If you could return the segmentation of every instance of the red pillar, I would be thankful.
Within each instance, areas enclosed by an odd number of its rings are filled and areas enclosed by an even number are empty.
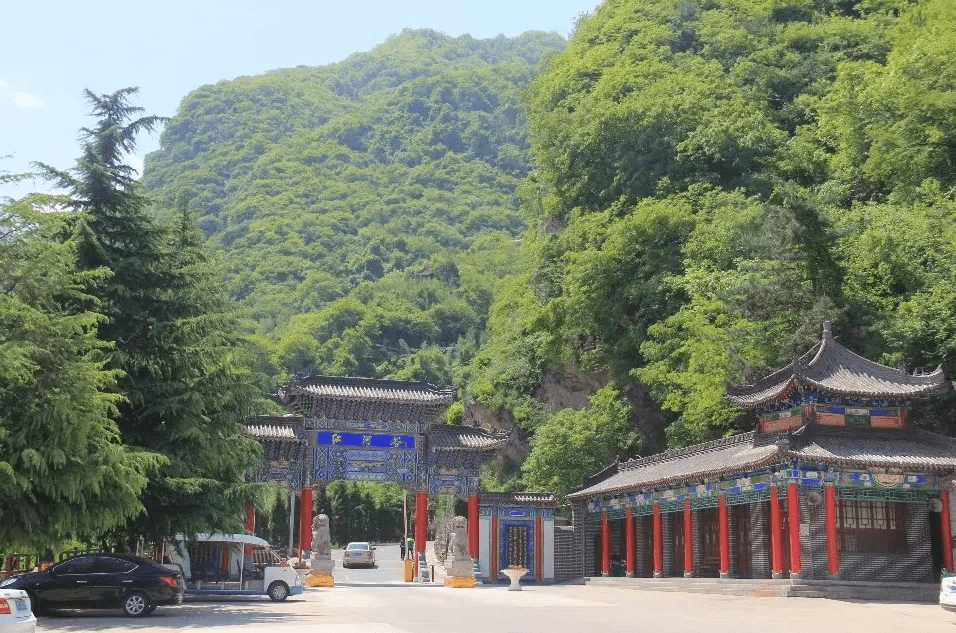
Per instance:
[[[413,567],[413,574],[417,577],[419,573],[418,561],[419,557],[418,554],[425,551],[427,536],[427,493],[423,492],[417,492],[415,498],[415,525],[414,530],[415,552]]]
[[[949,495],[947,491],[942,491],[940,497],[942,503],[941,516],[941,523],[943,554],[943,563],[947,572],[953,572],[953,547],[950,517]]]
[[[301,495],[300,522],[300,559],[302,556],[301,552],[311,551],[312,539],[313,501],[313,491],[311,487],[302,488]]]
[[[427,515],[427,493],[423,492],[417,492],[415,502],[415,549],[417,553],[423,553],[426,549],[428,516]]]
[[[788,511],[788,523],[790,562],[790,572],[791,576],[798,575],[801,570],[800,518],[798,489],[796,484],[792,483],[788,485],[787,495]]]
[[[653,507],[653,525],[654,533],[653,537],[654,561],[654,577],[660,577],[663,573],[663,551],[662,528],[660,508],[656,502]]]
[[[773,578],[782,576],[782,529],[780,507],[777,488],[775,486],[770,489],[771,549],[771,570]]]
[[[825,486],[825,512],[828,565],[828,573],[832,576],[839,576],[839,558],[837,538],[836,513],[835,490],[833,486]]]
[[[479,553],[479,540],[478,536],[479,528],[479,503],[477,495],[469,495],[468,500],[468,524],[469,546],[469,553],[472,558],[477,560]]]
[[[684,499],[684,506],[683,516],[684,526],[684,571],[685,577],[689,577],[693,576],[693,524],[690,503],[690,499]]]
[[[251,534],[254,534],[255,530],[255,508],[253,504],[249,503],[246,506],[244,525],[245,529]]]
[[[602,513],[602,522],[601,526],[602,532],[601,536],[602,562],[602,576],[609,576],[610,568],[610,542],[609,525],[607,513],[605,509]]]
[[[255,534],[255,508],[254,504],[250,503],[246,505],[244,524],[245,530],[251,534]],[[253,551],[253,545],[246,545],[244,548],[244,553],[249,554]]]
[[[542,571],[543,554],[542,550],[543,544],[543,530],[541,517],[536,517],[535,522],[535,556],[534,560],[535,568],[535,577],[539,583],[543,581],[543,569]]]
[[[729,574],[730,570],[729,543],[729,535],[728,516],[725,495],[720,492],[719,499],[718,517],[719,521],[719,537],[720,571],[721,576],[723,577]]]
[[[631,508],[627,508],[625,516],[625,536],[626,558],[626,573],[627,577],[634,577],[635,561],[634,532],[634,521]]]

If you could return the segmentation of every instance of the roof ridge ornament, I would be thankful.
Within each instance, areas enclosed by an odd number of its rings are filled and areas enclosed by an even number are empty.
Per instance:
[[[823,322],[823,337],[826,339],[830,339],[834,338],[832,330],[832,321],[827,320]]]

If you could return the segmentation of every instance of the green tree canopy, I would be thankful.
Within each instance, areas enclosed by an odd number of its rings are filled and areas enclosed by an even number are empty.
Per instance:
[[[93,310],[75,311],[76,303],[97,305],[90,292],[111,275],[107,268],[78,269],[75,239],[61,240],[67,232],[64,214],[42,212],[57,203],[56,199],[34,197],[0,207],[0,500],[4,519],[0,524],[0,546],[49,546],[72,538],[95,539],[107,530],[121,527],[143,511],[140,495],[165,458],[156,453],[124,445],[114,419],[121,397],[115,389],[121,374],[107,361],[112,345],[97,338],[98,327],[105,319]]]
[[[146,511],[128,524],[120,537],[164,536],[177,532],[239,529],[245,503],[255,495],[244,482],[245,470],[259,458],[259,444],[244,431],[243,420],[254,414],[260,387],[242,363],[242,341],[236,337],[236,316],[224,301],[217,283],[217,272],[197,245],[187,213],[182,213],[178,232],[164,231],[151,217],[149,204],[124,157],[134,148],[137,133],[153,129],[161,120],[155,117],[138,117],[142,109],[129,104],[137,89],[127,88],[108,95],[86,94],[98,123],[83,133],[83,154],[76,167],[66,173],[41,165],[42,170],[65,190],[77,229],[81,270],[107,269],[111,273],[94,291],[105,318],[97,333],[108,349],[108,368],[116,373],[120,399],[116,418],[124,445],[162,454],[169,461],[150,479],[141,498]]]

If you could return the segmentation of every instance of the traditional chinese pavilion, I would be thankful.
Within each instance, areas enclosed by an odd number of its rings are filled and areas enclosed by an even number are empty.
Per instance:
[[[291,412],[287,416],[263,418],[247,425],[247,430],[263,444],[264,460],[249,476],[254,481],[278,483],[300,493],[300,550],[311,549],[311,524],[313,516],[313,488],[335,480],[395,482],[416,495],[415,547],[423,553],[426,542],[427,495],[450,494],[468,501],[468,526],[471,556],[478,557],[478,493],[481,464],[507,443],[507,435],[493,434],[477,427],[448,425],[443,422],[444,411],[454,399],[454,392],[418,382],[332,377],[314,377],[296,381],[277,390],[277,400]]]
[[[954,569],[948,486],[956,469],[956,447],[952,439],[920,430],[911,423],[909,412],[913,400],[943,394],[949,387],[940,368],[929,374],[911,374],[864,359],[840,345],[826,322],[821,341],[793,363],[755,383],[728,387],[727,400],[754,419],[754,431],[616,464],[593,476],[581,489],[571,494],[579,549],[584,552],[584,575],[609,575],[612,559],[621,558],[628,576],[657,576],[830,579],[896,582],[933,582],[943,569]]]

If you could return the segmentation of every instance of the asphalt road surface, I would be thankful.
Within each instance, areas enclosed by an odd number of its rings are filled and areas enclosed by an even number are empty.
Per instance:
[[[335,564],[334,573],[336,584],[341,586],[398,583],[403,582],[403,563],[400,557],[400,550],[398,545],[394,543],[388,544],[377,544],[375,552],[376,565],[372,568],[360,567],[346,569],[342,567],[343,549],[333,549],[331,554]]]
[[[765,633],[807,630],[816,633],[956,633],[956,615],[932,604],[880,603],[802,598],[763,598],[664,592],[586,585],[528,586],[516,593],[501,585],[454,589],[435,584],[403,583],[397,545],[377,548],[377,566],[373,569],[341,570],[341,551],[336,552],[335,588],[306,588],[305,594],[275,604],[267,598],[241,599],[189,599],[182,606],[158,608],[153,615],[138,619],[127,618],[119,611],[73,611],[40,617],[37,631],[75,633],[80,631],[166,633],[193,633],[207,628],[211,633],[286,633],[290,631],[333,633],[613,633],[648,632]]]

